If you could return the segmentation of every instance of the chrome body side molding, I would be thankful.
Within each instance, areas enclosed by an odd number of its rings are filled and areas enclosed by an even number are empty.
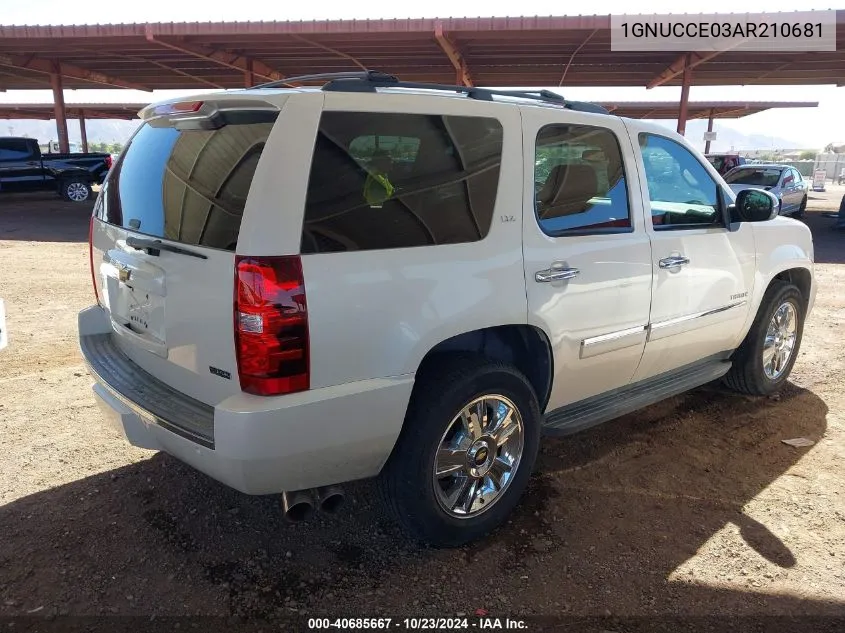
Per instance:
[[[656,340],[688,331],[708,324],[707,321],[709,317],[746,305],[747,301],[743,300],[724,305],[720,307],[667,320],[650,324],[648,331],[647,341]]]

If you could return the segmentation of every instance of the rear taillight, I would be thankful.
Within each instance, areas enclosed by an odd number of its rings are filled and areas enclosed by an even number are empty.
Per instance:
[[[234,321],[237,362],[242,391],[259,395],[281,395],[309,389],[309,347],[306,296],[300,256],[270,257],[236,256]]]
[[[113,163],[113,159],[111,155],[109,153],[105,158],[105,163],[109,171],[112,167]]]
[[[93,236],[95,219],[96,215],[92,215],[90,220],[88,241],[89,245],[89,262],[93,287],[95,294],[95,298],[98,304],[100,303],[97,287],[95,270],[93,260]]]

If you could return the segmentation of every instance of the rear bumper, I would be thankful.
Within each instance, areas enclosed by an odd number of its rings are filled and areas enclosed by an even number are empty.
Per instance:
[[[187,397],[135,366],[111,341],[109,318],[102,308],[95,306],[79,313],[80,349],[95,381],[93,392],[107,422],[135,446],[166,452],[227,485],[249,494],[268,494],[338,483],[374,476],[381,470],[399,434],[413,385],[413,375],[356,382],[279,397],[262,397],[241,393],[226,399],[213,407]]]

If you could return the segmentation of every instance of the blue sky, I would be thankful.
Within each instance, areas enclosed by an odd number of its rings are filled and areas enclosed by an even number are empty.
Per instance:
[[[188,21],[215,21],[339,19],[529,15],[558,15],[583,13],[584,4],[566,3],[559,0],[525,0],[509,3],[486,0],[428,0],[415,6],[390,0],[359,0],[355,2],[336,0],[313,0],[304,4],[263,0],[236,2],[229,0],[182,0],[178,2],[114,3],[81,4],[60,0],[0,0],[0,24],[59,24]],[[845,140],[845,89],[831,86],[813,86],[699,87],[693,86],[690,95],[691,100],[751,100],[820,101],[820,107],[814,110],[785,110],[764,112],[741,120],[718,123],[747,133],[778,136],[799,141],[805,147],[821,147],[830,142]],[[566,88],[562,90],[568,98],[591,100],[678,100],[680,88],[666,87],[649,90],[642,88]],[[734,0],[709,0],[705,10],[715,12],[730,12],[741,6],[743,12],[831,9],[831,0],[806,0],[798,5],[792,0],[744,0],[740,5]],[[149,101],[151,94],[112,90],[68,91],[65,96],[68,102],[101,101]],[[593,0],[588,4],[591,14],[632,13],[630,0]],[[652,0],[636,5],[637,13],[676,13],[684,6],[675,0]],[[11,91],[0,94],[0,102],[51,101],[50,91]],[[153,92],[152,99],[168,95]],[[94,7],[94,11],[85,11],[86,6]]]

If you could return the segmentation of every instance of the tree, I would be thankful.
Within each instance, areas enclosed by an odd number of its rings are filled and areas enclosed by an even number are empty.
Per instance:
[[[802,151],[799,155],[799,160],[814,160],[816,156],[816,152],[811,150]]]

